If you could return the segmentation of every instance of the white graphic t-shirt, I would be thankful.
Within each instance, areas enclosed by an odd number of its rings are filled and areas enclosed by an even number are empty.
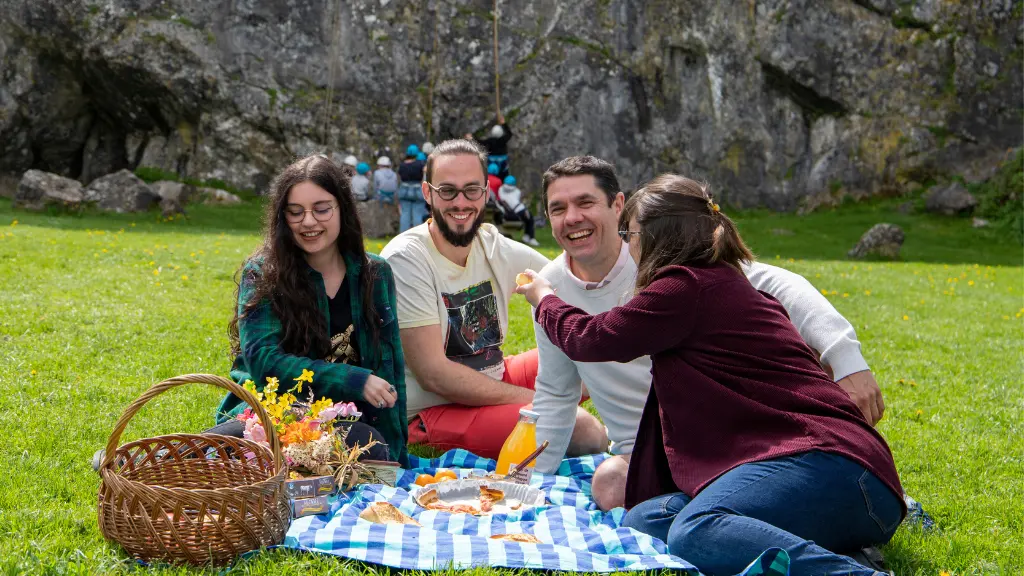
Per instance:
[[[501,348],[508,326],[508,307],[515,288],[515,276],[527,268],[540,271],[548,262],[547,258],[531,248],[501,235],[492,224],[483,224],[472,244],[466,266],[459,266],[441,255],[433,243],[427,224],[421,224],[401,234],[388,243],[381,254],[393,269],[396,285],[399,329],[437,325],[447,358],[496,379],[501,379],[505,373]],[[442,397],[422,389],[407,365],[406,371],[407,409],[410,418],[423,409],[451,402]]]

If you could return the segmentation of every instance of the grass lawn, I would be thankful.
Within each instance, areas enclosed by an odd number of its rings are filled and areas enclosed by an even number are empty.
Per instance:
[[[150,385],[166,377],[193,372],[228,373],[226,326],[233,303],[235,269],[258,242],[258,206],[192,209],[189,218],[163,223],[153,215],[47,215],[12,210],[9,200],[0,200],[0,426],[8,435],[0,447],[0,572],[54,574],[129,571],[134,568],[117,547],[103,541],[96,520],[97,475],[90,468],[91,454],[104,444],[120,412]],[[1024,298],[1022,246],[1001,240],[995,231],[971,229],[969,221],[898,214],[895,201],[856,206],[802,217],[755,212],[738,215],[742,233],[761,259],[803,273],[854,323],[885,396],[887,412],[879,428],[891,444],[906,490],[923,504],[943,529],[931,535],[903,527],[884,551],[897,574],[1018,574],[1024,571]],[[148,405],[130,424],[125,439],[175,432],[199,431],[209,425],[221,393],[196,386],[167,394]],[[239,571],[272,574],[378,572],[380,568],[311,555],[273,552],[241,564]],[[902,263],[849,262],[844,255],[865,229],[882,220],[902,225],[907,236]],[[505,348],[513,353],[533,346],[527,304],[517,297]],[[558,250],[542,229],[543,251],[552,257]],[[379,252],[383,244],[369,240],[370,251]]]

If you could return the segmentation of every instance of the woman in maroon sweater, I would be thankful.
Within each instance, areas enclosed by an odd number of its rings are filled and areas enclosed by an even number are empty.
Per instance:
[[[753,258],[730,219],[720,212],[703,185],[681,176],[662,175],[632,196],[622,213],[621,231],[638,266],[635,296],[625,305],[593,317],[557,298],[546,281],[527,271],[533,282],[518,289],[536,309],[536,319],[556,345],[575,361],[629,361],[644,355],[651,355],[653,380],[628,470],[625,524],[666,541],[670,552],[691,562],[706,574],[737,574],[768,547],[784,548],[792,559],[791,574],[876,574],[845,555],[866,546],[889,542],[905,513],[901,487],[890,449],[846,393],[828,377],[777,301],[753,288],[739,267]]]

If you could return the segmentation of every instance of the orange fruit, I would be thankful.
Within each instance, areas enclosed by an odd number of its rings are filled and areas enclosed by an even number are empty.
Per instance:
[[[440,482],[454,480],[458,480],[457,474],[452,470],[439,470],[434,474],[435,481]]]
[[[420,486],[425,486],[436,482],[435,477],[429,474],[419,474],[416,479],[414,483]]]
[[[515,279],[517,285],[522,286],[528,284],[532,282],[531,278],[525,273],[519,273]]]

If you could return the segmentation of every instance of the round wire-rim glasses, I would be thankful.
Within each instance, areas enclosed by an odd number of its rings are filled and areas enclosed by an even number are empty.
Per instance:
[[[312,213],[314,219],[319,222],[324,222],[328,221],[332,218],[334,210],[337,206],[334,203],[326,202],[315,203],[312,209],[304,209],[300,206],[296,205],[286,207],[284,211],[285,219],[290,223],[301,223],[305,218],[306,213]]]

